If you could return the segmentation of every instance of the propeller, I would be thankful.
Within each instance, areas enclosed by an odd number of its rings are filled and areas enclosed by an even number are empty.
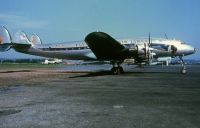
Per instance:
[[[149,47],[150,49],[151,43],[151,35],[149,31],[148,45],[147,54],[147,58],[149,65],[150,63],[151,55],[150,51]]]
[[[149,36],[148,41],[149,47],[151,44],[151,33],[149,31]]]
[[[147,60],[149,64],[152,62],[153,58],[153,56],[156,54],[152,52],[153,48],[151,48],[152,44],[151,34],[149,31],[148,43],[147,56]]]

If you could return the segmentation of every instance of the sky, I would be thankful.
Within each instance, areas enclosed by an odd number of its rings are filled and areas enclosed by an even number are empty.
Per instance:
[[[192,59],[200,59],[200,13],[200,0],[1,0],[0,15],[0,24],[6,27],[10,32],[13,37],[18,30],[23,30],[29,35],[34,33],[38,34],[44,43],[65,42],[80,40],[84,40],[85,36],[91,32],[96,31],[103,31],[115,38],[127,38],[148,37],[148,33],[150,32],[152,37],[165,37],[165,32],[169,38],[179,39],[193,46],[197,49],[197,53],[188,57]],[[34,57],[27,55],[21,54],[11,50],[7,52],[0,53],[0,58]]]

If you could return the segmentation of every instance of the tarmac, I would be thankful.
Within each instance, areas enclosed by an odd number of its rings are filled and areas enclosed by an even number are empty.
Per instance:
[[[179,73],[180,66],[155,66],[139,68],[137,67],[125,65],[125,73],[120,75],[113,75],[108,72],[109,65],[75,65],[71,66],[60,66],[56,69],[25,69],[6,69],[0,70],[0,127],[3,128],[61,128],[200,128],[200,65],[187,66],[187,74],[184,75]]]

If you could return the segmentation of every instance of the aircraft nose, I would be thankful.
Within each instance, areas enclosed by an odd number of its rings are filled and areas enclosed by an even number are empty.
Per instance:
[[[194,54],[196,51],[197,50],[193,47],[189,45],[188,44],[187,49],[188,53],[190,54]]]
[[[193,47],[189,45],[185,44],[184,44],[179,47],[177,47],[178,51],[177,49],[177,54],[184,55],[190,55],[195,53],[196,51],[197,50]]]
[[[197,52],[196,51],[195,47],[194,49],[194,52],[193,53]]]

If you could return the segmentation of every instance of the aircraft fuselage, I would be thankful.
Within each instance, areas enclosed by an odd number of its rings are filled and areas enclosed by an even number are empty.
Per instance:
[[[97,58],[88,46],[84,41],[74,41],[76,42],[71,42],[55,44],[38,44],[29,48],[25,49],[20,49],[15,48],[16,51],[28,54],[53,58],[65,59],[76,60],[96,60]],[[179,56],[184,56],[192,54],[195,52],[195,48],[178,40],[160,39],[153,38],[152,37],[150,46],[154,49],[150,49],[155,53],[154,57]],[[128,49],[135,49],[143,51],[144,47],[145,46],[143,45],[148,43],[148,39],[143,38],[139,39],[123,39],[117,40],[118,42]],[[174,49],[176,51],[173,51],[173,47]]]

